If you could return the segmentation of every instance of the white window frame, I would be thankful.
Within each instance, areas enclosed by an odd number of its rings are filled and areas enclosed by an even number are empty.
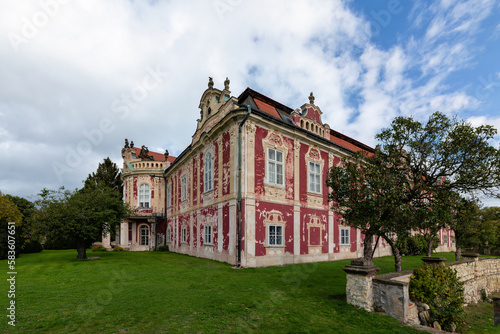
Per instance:
[[[168,185],[167,188],[167,207],[171,207],[172,203],[171,205],[172,199],[172,189],[171,185]]]
[[[187,227],[185,226],[181,228],[181,242],[183,243],[187,243]]]
[[[141,225],[139,228],[139,244],[143,246],[148,246],[149,244],[149,226],[145,225]],[[146,231],[146,234],[143,234],[143,231]]]
[[[339,241],[341,246],[350,245],[350,229],[348,228],[340,228],[340,236]]]
[[[309,161],[308,164],[308,174],[309,178],[308,187],[308,191],[313,193],[320,194],[321,194],[321,164],[313,161]]]
[[[213,243],[213,234],[212,236],[213,230],[211,225],[205,225],[204,228],[204,245],[212,245]]]
[[[284,152],[280,150],[274,148],[268,147],[267,151],[267,155],[266,168],[267,175],[266,179],[268,184],[279,186],[284,186],[285,167],[284,160]],[[281,162],[277,158],[280,153],[281,157]],[[278,169],[281,169],[281,172],[279,173]],[[274,154],[274,158],[270,157]]]
[[[171,229],[169,226],[167,229],[166,241],[167,243],[171,243]]]
[[[208,151],[205,155],[204,160],[204,192],[207,192],[213,190],[213,168],[212,153]]]
[[[284,245],[283,240],[284,242],[284,226],[282,225],[272,224],[268,224],[267,227],[268,231],[267,235],[268,235],[267,245],[271,247],[283,247]],[[278,237],[279,239],[279,244],[278,241]]]
[[[181,179],[181,201],[185,201],[187,198],[187,176],[182,176]]]
[[[139,187],[138,206],[140,208],[151,208],[151,190],[150,186],[146,183],[142,183]]]

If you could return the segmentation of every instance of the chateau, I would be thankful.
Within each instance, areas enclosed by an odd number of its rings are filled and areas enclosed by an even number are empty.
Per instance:
[[[138,148],[126,140],[122,153],[123,163],[124,200],[137,210],[135,214],[121,223],[117,237],[118,245],[131,250],[150,250],[166,244],[171,251],[251,267],[322,261],[362,257],[363,237],[359,230],[343,225],[340,217],[331,210],[328,200],[328,189],[325,184],[329,168],[338,163],[341,158],[360,150],[373,152],[373,148],[331,129],[329,125],[322,122],[322,111],[315,103],[313,92],[309,97],[309,102],[296,109],[290,108],[247,87],[237,98],[231,95],[227,77],[222,90],[216,89],[211,78],[200,100],[200,117],[190,145],[177,157],[168,156],[168,150],[164,153],[149,152],[145,146]],[[441,239],[440,251],[454,248],[451,231],[442,230],[439,235]],[[380,240],[374,256],[391,255],[390,247]]]

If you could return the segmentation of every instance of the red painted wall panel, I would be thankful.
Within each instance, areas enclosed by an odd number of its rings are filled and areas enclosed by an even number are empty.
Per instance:
[[[294,142],[291,138],[283,137],[285,146],[288,148],[288,153],[285,162],[286,163],[285,168],[285,179],[286,199],[294,200]]]
[[[264,188],[265,168],[265,154],[263,146],[262,140],[267,136],[268,130],[262,128],[257,126],[255,136],[255,152],[248,152],[248,156],[251,157],[254,153],[255,165],[255,176],[254,180],[255,188],[255,194],[261,195],[265,194]]]
[[[212,177],[213,181],[213,186],[214,198],[218,198],[219,176],[218,178],[219,172],[219,146],[217,141],[213,141],[214,150],[213,169],[212,168],[213,173]]]
[[[328,253],[328,245],[329,241],[328,236],[328,211],[326,210],[311,209],[307,208],[301,208],[300,230],[301,234],[300,243],[300,254],[308,254],[309,239],[311,242],[311,246],[315,246],[319,245],[321,239],[321,253]],[[308,224],[314,216],[319,217],[319,221],[322,226],[318,232],[321,234],[314,234],[314,230],[312,231],[311,236],[311,240],[309,235],[310,231],[308,228]]]
[[[357,250],[357,232],[356,228],[351,227],[350,230],[350,238],[351,248],[351,252],[356,252]]]
[[[227,131],[222,134],[222,151],[223,159],[222,164],[223,162],[222,181],[221,179],[222,185],[222,195],[228,195],[230,190],[230,181],[231,177],[230,168],[230,135]]]

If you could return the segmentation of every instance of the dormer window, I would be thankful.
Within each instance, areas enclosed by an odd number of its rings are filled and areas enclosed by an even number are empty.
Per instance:
[[[218,104],[220,101],[220,96],[215,96],[215,99]]]

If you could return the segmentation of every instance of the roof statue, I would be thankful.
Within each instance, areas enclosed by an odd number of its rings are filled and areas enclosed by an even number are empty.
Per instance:
[[[132,140],[130,143],[130,148],[133,148],[134,147],[134,143]]]
[[[313,92],[311,92],[309,96],[309,100],[310,104],[314,105],[314,102],[315,98],[313,94]]]
[[[224,88],[225,90],[229,90],[230,79],[229,81],[228,77],[226,77],[226,80],[224,82]]]
[[[211,89],[213,88],[214,84],[212,77],[209,77],[208,87]]]
[[[167,161],[169,156],[169,152],[168,149],[166,149],[164,154],[165,158],[165,161]]]
[[[139,158],[143,160],[154,160],[154,157],[149,155],[149,149],[144,145],[142,145],[141,150],[138,157]]]
[[[129,148],[129,143],[127,138],[125,138],[125,143],[124,148]]]

